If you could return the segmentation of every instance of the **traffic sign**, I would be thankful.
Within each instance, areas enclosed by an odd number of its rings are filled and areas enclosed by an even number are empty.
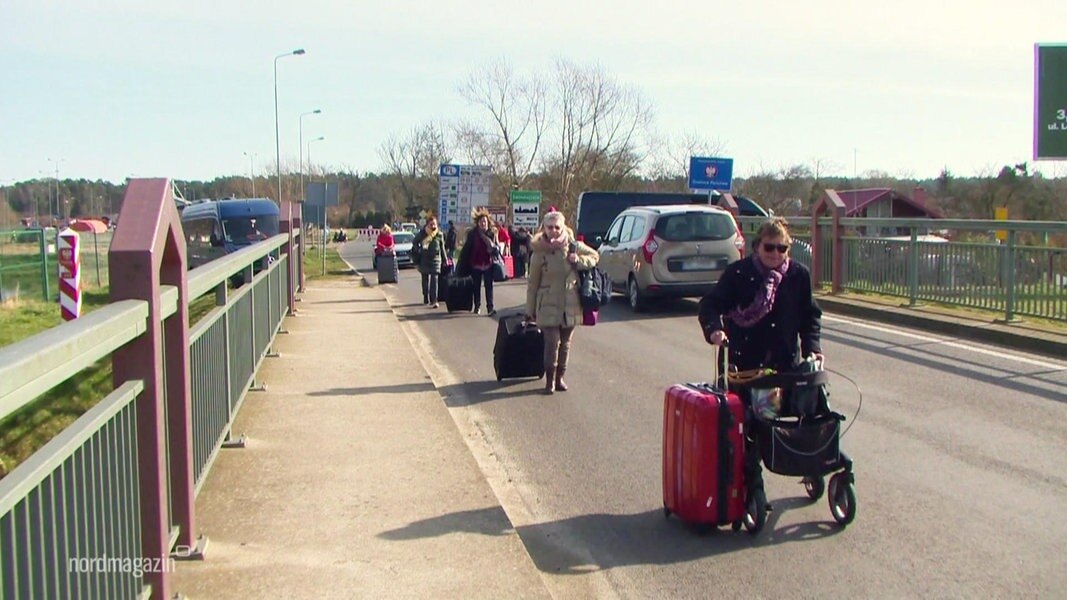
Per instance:
[[[1034,126],[1034,159],[1067,159],[1067,44],[1035,44],[1035,103]]]
[[[537,229],[539,222],[539,217],[540,205],[542,201],[542,192],[538,190],[511,190],[510,197],[512,208],[512,222],[515,227],[525,227],[531,229]]]
[[[721,190],[730,192],[732,185],[732,176],[733,158],[690,157],[689,188],[693,190],[702,191]]]

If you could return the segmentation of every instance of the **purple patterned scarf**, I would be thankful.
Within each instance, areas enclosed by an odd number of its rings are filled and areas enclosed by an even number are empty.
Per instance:
[[[790,266],[790,261],[787,257],[780,266],[775,269],[770,269],[763,264],[756,253],[751,258],[759,274],[763,279],[763,283],[752,303],[748,307],[731,310],[726,316],[739,326],[744,327],[750,327],[761,320],[772,310],[776,297],[777,288]]]

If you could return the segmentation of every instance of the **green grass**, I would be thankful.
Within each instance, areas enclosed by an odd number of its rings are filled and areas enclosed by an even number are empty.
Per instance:
[[[110,360],[102,360],[0,421],[0,479],[100,400],[112,389]],[[58,304],[34,300],[20,300],[0,308],[0,346],[5,346],[61,324]],[[108,290],[97,289],[83,292],[83,315],[108,304]]]
[[[3,477],[113,390],[110,359],[103,359],[0,421],[0,478]],[[0,348],[62,324],[57,303],[47,303],[37,298],[27,298],[24,293],[19,301],[0,307]],[[326,276],[321,275],[322,268],[321,255],[317,249],[305,255],[305,271],[307,279],[337,279],[350,276],[352,272],[337,253],[338,245],[327,246]],[[189,318],[191,325],[215,308],[215,294],[207,294],[190,303]],[[108,303],[109,291],[105,288],[83,291],[83,315]]]
[[[341,258],[338,252],[340,245],[331,243],[326,247],[326,274],[323,276],[322,257],[319,246],[309,247],[304,256],[304,268],[305,276],[308,280],[317,279],[337,279],[351,276],[353,272]]]

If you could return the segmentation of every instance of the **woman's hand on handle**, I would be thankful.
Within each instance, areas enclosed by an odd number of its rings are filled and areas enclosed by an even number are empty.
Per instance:
[[[724,330],[719,330],[712,332],[705,330],[705,338],[708,344],[718,346],[722,346],[728,342],[728,338]]]

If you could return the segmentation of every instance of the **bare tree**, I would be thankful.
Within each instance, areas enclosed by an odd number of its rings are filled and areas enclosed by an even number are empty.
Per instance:
[[[751,197],[765,207],[773,210],[778,214],[788,215],[795,214],[804,208],[804,199],[810,198],[810,190],[813,183],[812,173],[807,165],[800,164],[780,168],[776,170],[764,169],[741,182],[738,187],[738,193]]]
[[[414,128],[402,137],[393,133],[379,148],[379,155],[389,171],[397,177],[403,197],[408,206],[418,204],[418,199],[433,200],[436,196],[434,184],[439,164],[450,162],[448,134],[444,128],[431,122]]]
[[[592,189],[614,189],[626,178],[635,174],[648,155],[651,142],[652,109],[636,90],[619,84],[599,66],[582,67],[562,59],[556,63],[553,113],[555,152],[544,161],[545,169],[556,183],[557,203],[562,210],[569,211],[575,190]]]
[[[536,76],[525,79],[518,77],[506,61],[500,60],[472,74],[459,88],[460,94],[471,104],[486,111],[489,125],[483,127],[470,122],[457,125],[456,132],[459,144],[474,164],[491,164],[502,188],[522,187],[526,181],[538,159],[546,124],[546,86],[543,80]]]
[[[649,173],[653,178],[668,179],[675,179],[680,177],[687,182],[689,178],[690,157],[696,156],[709,157],[721,156],[725,151],[725,144],[718,140],[709,139],[694,131],[688,131],[680,135],[667,137],[654,145],[655,152],[650,166]]]

